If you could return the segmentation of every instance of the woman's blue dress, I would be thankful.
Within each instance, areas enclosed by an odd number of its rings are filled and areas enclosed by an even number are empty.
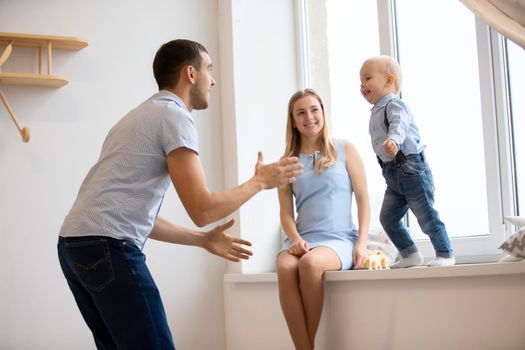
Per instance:
[[[304,173],[297,177],[292,189],[295,200],[297,230],[303,239],[308,243],[310,249],[321,246],[325,246],[334,250],[341,260],[342,269],[350,269],[352,265],[352,252],[358,233],[352,218],[352,202],[353,190],[351,180],[346,167],[345,140],[335,140],[338,155],[336,164],[326,169],[319,175],[315,175],[314,162],[319,153],[305,154],[300,153],[299,158],[304,167]],[[281,251],[288,249],[291,243],[286,236],[283,242]]]

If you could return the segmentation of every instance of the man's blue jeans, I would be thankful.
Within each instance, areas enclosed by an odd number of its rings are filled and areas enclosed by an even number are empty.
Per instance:
[[[83,317],[93,334],[97,349],[135,349],[139,350],[152,349],[175,349],[158,289],[145,263],[145,256],[135,245],[127,241],[98,236],[58,238],[58,254],[61,267]]]
[[[437,257],[449,258],[453,256],[450,242],[444,224],[440,219],[437,211],[433,208],[434,202],[434,184],[431,171],[424,158],[423,153],[406,156],[406,162],[399,166],[393,161],[384,163],[382,167],[387,186],[380,214],[380,221],[385,231],[402,256],[406,257],[418,250],[402,220],[409,208],[414,213],[423,232],[429,236]]]

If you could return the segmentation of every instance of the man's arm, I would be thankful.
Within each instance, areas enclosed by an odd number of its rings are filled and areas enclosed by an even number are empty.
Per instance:
[[[302,166],[296,157],[286,158],[272,164],[263,164],[262,154],[260,153],[256,164],[254,176],[244,183],[234,188],[219,192],[210,192],[206,185],[204,172],[198,156],[195,152],[187,148],[178,148],[169,153],[167,157],[168,168],[172,182],[188,214],[197,226],[201,227],[223,218],[235,211],[243,204],[261,190],[272,188],[295,182],[295,176],[302,174]]]
[[[231,261],[237,262],[241,259],[247,260],[253,253],[240,245],[252,246],[250,242],[227,234],[225,230],[231,227],[235,223],[233,219],[224,224],[218,226],[207,232],[200,232],[179,226],[171,222],[164,218],[159,216],[156,220],[155,224],[149,238],[161,241],[178,244],[201,247],[216,255]]]

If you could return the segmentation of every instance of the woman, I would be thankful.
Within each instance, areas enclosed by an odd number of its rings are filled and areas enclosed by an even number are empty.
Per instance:
[[[324,107],[320,96],[313,90],[308,89],[296,92],[289,100],[285,157],[297,155],[304,167],[304,174],[297,177],[294,184],[279,188],[280,217],[282,227],[287,236],[283,242],[282,249],[277,258],[277,269],[281,307],[296,349],[313,349],[315,345],[315,337],[321,317],[324,296],[322,276],[325,271],[362,267],[367,257],[367,241],[370,211],[365,172],[362,162],[354,146],[346,141],[332,139],[329,134]],[[352,194],[355,192],[358,209],[359,230],[354,225],[351,212]],[[297,211],[297,217],[294,216],[294,203]]]

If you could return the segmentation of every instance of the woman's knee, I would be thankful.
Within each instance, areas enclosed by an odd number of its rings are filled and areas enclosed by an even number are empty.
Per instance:
[[[277,274],[280,279],[284,277],[292,276],[296,276],[298,273],[298,258],[291,256],[284,256],[288,253],[281,253],[277,260],[277,266],[276,270]]]
[[[322,275],[325,270],[324,264],[322,259],[316,254],[310,253],[303,255],[299,261],[298,266],[299,274],[302,276],[315,276]]]
[[[300,278],[310,277],[315,278],[321,277],[325,271],[338,270],[341,268],[341,260],[335,251],[328,247],[321,246],[313,249],[308,253],[302,256],[299,262],[299,272]]]

